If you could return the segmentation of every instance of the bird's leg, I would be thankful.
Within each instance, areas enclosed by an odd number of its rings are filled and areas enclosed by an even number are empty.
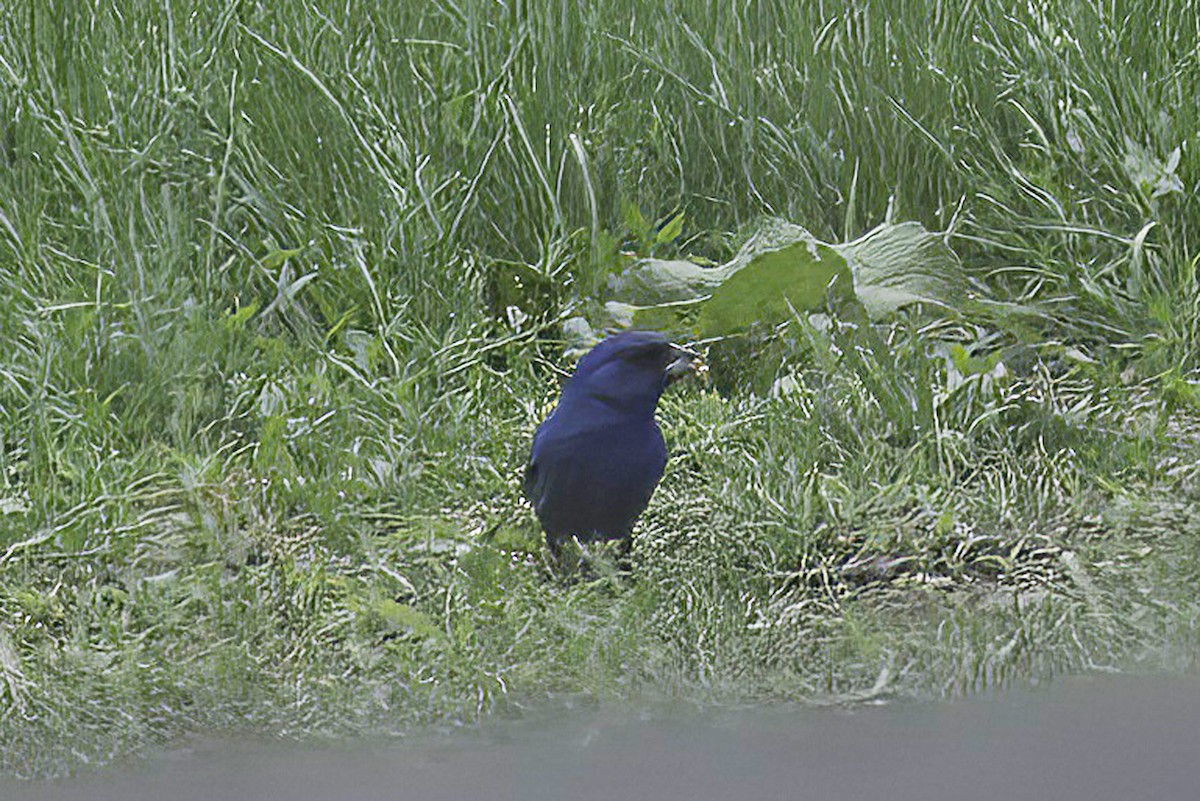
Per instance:
[[[561,572],[562,568],[561,540],[557,538],[548,535],[546,539],[548,552],[548,558],[547,563],[552,573],[557,574]]]
[[[616,560],[619,570],[624,573],[632,572],[632,562],[631,558],[632,552],[632,536],[628,536],[621,539],[618,544]]]

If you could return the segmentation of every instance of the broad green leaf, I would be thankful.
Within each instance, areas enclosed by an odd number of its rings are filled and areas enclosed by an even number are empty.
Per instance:
[[[872,319],[879,319],[915,303],[923,303],[961,311],[960,305],[967,300],[967,288],[959,259],[941,236],[931,233],[917,222],[880,225],[859,239],[834,247],[847,261],[854,279],[855,292]]]
[[[634,319],[639,307],[617,301],[609,301],[604,304],[604,318],[606,327],[619,330],[631,327],[635,324]]]
[[[630,201],[622,201],[622,215],[625,226],[634,237],[640,242],[646,239],[649,233],[650,226],[637,205]]]
[[[634,309],[630,322],[641,327],[697,329],[712,336],[742,328],[754,322],[778,323],[795,311],[821,310],[827,301],[825,288],[837,272],[840,296],[832,298],[847,313],[857,318],[880,320],[906,306],[919,303],[960,312],[973,300],[958,257],[939,234],[932,233],[916,222],[881,225],[854,241],[838,244],[821,243],[802,227],[776,218],[765,222],[730,262],[718,267],[705,267],[686,260],[643,259],[610,281],[610,298]]]
[[[666,222],[659,230],[656,234],[654,240],[654,244],[664,244],[670,242],[679,237],[682,232],[684,217],[683,211],[677,213]]]
[[[700,312],[698,327],[703,336],[720,336],[744,329],[754,323],[775,324],[791,318],[797,312],[810,312],[824,309],[830,292],[846,297],[852,292],[851,279],[846,260],[830,247],[806,242],[798,242],[783,248],[758,254],[716,290]]]
[[[708,298],[702,297],[694,299],[643,307],[629,307],[633,310],[632,321],[634,327],[667,331],[690,330],[695,328],[695,324]]]
[[[710,294],[727,279],[731,272],[725,267],[703,267],[687,260],[668,260],[648,258],[640,260],[621,274],[610,280],[610,290],[614,300],[638,306],[647,306],[695,299]]]

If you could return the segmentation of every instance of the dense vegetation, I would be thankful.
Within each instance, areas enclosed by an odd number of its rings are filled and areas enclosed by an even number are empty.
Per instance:
[[[191,729],[239,726],[292,735],[397,730],[568,697],[614,701],[840,700],[900,694],[939,696],[1061,671],[1145,664],[1190,669],[1198,651],[1197,358],[1200,353],[1200,167],[1200,14],[1183,0],[993,2],[673,2],[179,3],[35,1],[6,4],[0,17],[0,763],[7,772],[46,773],[113,757]],[[660,413],[674,455],[622,575],[601,552],[583,575],[551,576],[518,481],[532,428],[554,395],[580,318],[602,326],[604,304],[635,255],[725,263],[761,228],[782,219],[841,244],[888,220],[945,233],[974,301],[950,314],[910,308],[867,326],[829,313],[711,344],[712,383],[670,392]]]

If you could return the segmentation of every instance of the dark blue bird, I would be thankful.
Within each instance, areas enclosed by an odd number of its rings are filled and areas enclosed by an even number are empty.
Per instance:
[[[665,387],[692,370],[696,355],[671,343],[660,333],[634,330],[612,335],[586,354],[564,386],[557,406],[536,430],[523,487],[544,530],[551,552],[557,555],[560,544],[574,536],[583,541],[629,538],[636,518],[644,511],[664,471],[667,453],[664,441],[655,419],[656,406]]]

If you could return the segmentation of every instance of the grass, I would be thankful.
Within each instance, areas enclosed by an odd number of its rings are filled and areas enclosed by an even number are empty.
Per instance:
[[[298,737],[403,730],[429,721],[470,720],[566,696],[616,703],[941,696],[1063,672],[1144,664],[1194,671],[1197,651],[1197,280],[1200,21],[1185,2],[1042,2],[1015,11],[1000,3],[704,4],[460,2],[413,6],[33,2],[5,6],[0,38],[0,767],[37,776],[113,759],[190,730],[244,728]],[[636,538],[631,575],[616,574],[600,554],[592,578],[552,579],[518,484],[528,439],[566,369],[560,322],[596,313],[623,249],[724,261],[768,217],[785,217],[830,242],[850,240],[886,218],[943,230],[983,296],[1015,315],[940,321],[913,311],[879,328],[873,348],[848,324],[820,331],[799,320],[778,336],[713,347],[714,386],[671,392],[660,410],[673,461]],[[672,221],[683,211],[681,236],[661,242],[638,219]]]

